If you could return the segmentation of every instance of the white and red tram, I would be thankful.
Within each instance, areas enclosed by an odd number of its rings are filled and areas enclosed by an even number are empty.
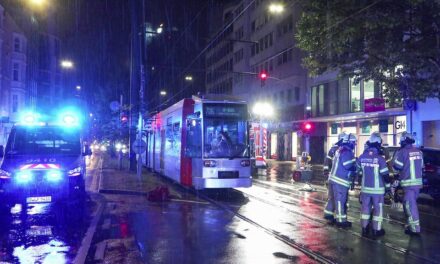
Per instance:
[[[189,99],[184,99],[165,110],[155,115],[152,119],[152,128],[147,137],[147,151],[144,159],[147,167],[185,186],[191,186],[196,189],[215,188],[250,187],[252,183],[250,161],[247,104],[243,101],[193,97]]]

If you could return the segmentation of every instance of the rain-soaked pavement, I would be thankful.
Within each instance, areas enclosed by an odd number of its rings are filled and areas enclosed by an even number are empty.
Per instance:
[[[273,166],[265,176],[255,177],[254,184],[251,188],[224,191],[214,190],[197,192],[185,189],[153,174],[148,175],[162,185],[168,185],[172,194],[171,202],[149,202],[143,196],[106,195],[107,200],[113,202],[112,213],[104,213],[111,221],[111,225],[118,227],[118,219],[125,219],[126,228],[140,252],[140,262],[149,263],[380,263],[439,263],[440,254],[438,250],[440,229],[439,212],[438,206],[421,205],[421,219],[423,231],[421,237],[409,237],[403,233],[405,219],[402,211],[387,206],[384,227],[387,232],[386,237],[376,240],[360,236],[359,213],[359,205],[355,195],[350,198],[349,220],[353,221],[353,228],[345,230],[328,224],[321,218],[326,196],[325,187],[313,185],[317,189],[313,192],[300,191],[303,183],[290,183],[291,172]]]
[[[24,214],[19,206],[14,207],[10,217],[0,219],[0,262],[15,263],[70,263],[78,259],[79,252],[83,252],[84,242],[90,234],[91,248],[86,247],[85,263],[289,263],[440,263],[440,253],[437,248],[440,243],[440,210],[437,204],[420,203],[422,233],[421,237],[408,237],[403,232],[405,221],[401,209],[386,206],[384,228],[387,232],[384,238],[374,240],[360,236],[359,215],[359,204],[355,192],[350,197],[348,217],[354,223],[351,229],[344,230],[328,224],[321,218],[326,196],[325,186],[313,185],[316,191],[310,192],[300,190],[305,183],[291,182],[291,163],[274,163],[264,175],[256,176],[252,187],[233,190],[211,190],[198,192],[183,188],[152,173],[146,173],[146,186],[133,185],[139,189],[131,194],[125,185],[135,175],[106,167],[103,171],[103,157],[95,156],[91,163],[87,180],[91,198],[85,207],[68,208],[44,204],[32,206]],[[172,197],[169,201],[161,202],[148,201],[139,188],[149,191],[157,186],[168,186]],[[106,191],[106,183],[114,182],[111,192]],[[96,232],[89,234],[90,227],[96,225]],[[120,191],[114,191],[115,185]],[[93,216],[99,210],[98,217]]]
[[[90,223],[90,216],[96,205],[92,200],[88,199],[84,204],[51,204],[47,203],[37,204],[30,204],[27,209],[22,209],[21,205],[18,204],[13,207],[10,214],[2,214],[0,217],[0,263],[73,263],[74,260],[81,246],[83,238]],[[88,177],[92,177],[89,173]]]

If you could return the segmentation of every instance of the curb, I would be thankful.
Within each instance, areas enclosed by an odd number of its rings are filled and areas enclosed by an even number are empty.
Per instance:
[[[137,191],[127,190],[109,189],[99,189],[99,193],[108,194],[116,194],[133,195],[147,195],[148,192]]]

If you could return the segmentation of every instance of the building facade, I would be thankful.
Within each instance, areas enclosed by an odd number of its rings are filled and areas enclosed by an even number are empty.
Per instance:
[[[248,102],[252,121],[251,136],[252,146],[256,147],[252,152],[270,158],[282,160],[290,160],[295,159],[300,151],[301,140],[296,133],[292,125],[294,120],[303,120],[306,101],[307,85],[307,72],[301,65],[302,52],[295,45],[295,24],[299,17],[301,11],[294,5],[294,1],[284,1],[285,7],[284,11],[280,13],[270,13],[269,8],[270,1],[256,0],[258,1],[243,0],[237,1],[223,10],[223,28],[232,21],[231,27],[224,29],[226,34],[222,37],[223,41],[218,41],[212,50],[217,49],[219,56],[213,56],[214,51],[209,52],[206,57],[207,73],[206,84],[208,93],[232,94]],[[265,117],[254,114],[252,108],[258,103],[265,103],[271,105],[274,110],[274,115]],[[269,77],[265,80],[261,80],[260,75],[263,71]],[[264,131],[264,137],[259,134],[260,130]],[[261,153],[258,147],[263,147]],[[213,62],[217,63],[213,67]]]
[[[372,132],[381,132],[383,143],[390,146],[394,146],[398,145],[400,133],[407,130],[408,126],[406,112],[400,104],[390,105],[382,96],[382,86],[378,83],[371,80],[363,80],[358,83],[351,79],[347,78],[338,78],[337,72],[332,72],[310,79],[308,92],[309,104],[308,122],[312,122],[318,129],[314,129],[310,136],[310,144],[309,149],[312,157],[318,163],[322,162],[325,154],[332,145],[337,142],[338,134],[343,131],[355,134],[358,139],[356,154],[359,155],[363,152],[364,146]],[[374,106],[370,102],[375,102]]]
[[[0,145],[4,145],[13,123],[17,122],[19,118],[19,114],[26,108],[26,97],[27,93],[26,89],[27,63],[27,39],[24,33],[1,5],[0,8]]]

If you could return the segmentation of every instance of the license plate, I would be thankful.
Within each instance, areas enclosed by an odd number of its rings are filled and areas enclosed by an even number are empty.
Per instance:
[[[52,232],[51,227],[47,226],[32,226],[30,229],[26,230],[26,234],[29,236],[52,236]]]
[[[52,197],[50,196],[45,196],[41,197],[28,197],[26,201],[28,202],[26,203],[43,203],[50,202],[52,201]]]

